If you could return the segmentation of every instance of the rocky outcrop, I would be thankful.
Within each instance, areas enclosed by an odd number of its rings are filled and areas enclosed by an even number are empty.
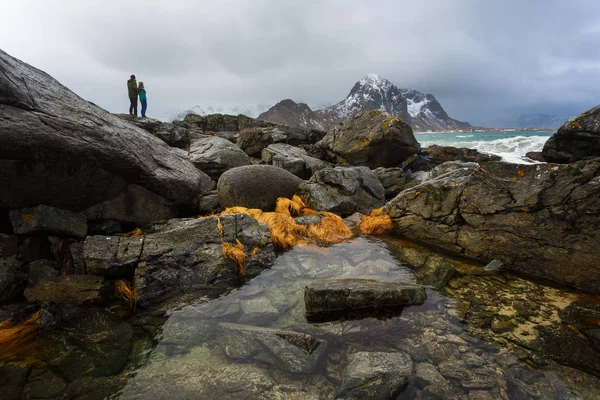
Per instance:
[[[348,119],[328,133],[317,145],[335,156],[340,164],[348,164],[358,166],[367,166],[371,168],[400,166],[407,158],[419,152],[420,146],[414,136],[411,128],[401,119],[393,116],[381,109],[367,112],[361,112]]]
[[[385,199],[391,199],[397,194],[404,188],[405,180],[404,172],[402,168],[384,168],[380,167],[375,169],[372,171],[381,183],[385,190]]]
[[[226,171],[232,168],[250,164],[250,159],[247,154],[234,144],[227,140],[216,136],[203,135],[202,137],[194,140],[191,144],[187,157],[195,166],[216,181]]]
[[[110,293],[110,285],[101,276],[85,275],[74,275],[70,276],[60,276],[39,282],[38,284],[32,287],[25,289],[25,296],[29,302],[49,302],[61,304],[76,304],[95,303],[105,301],[108,297]]]
[[[117,278],[120,277],[132,277],[136,266],[139,260],[143,247],[144,241],[143,237],[96,236],[90,236],[85,239],[83,250],[83,255],[88,274],[100,275]]]
[[[162,140],[79,97],[48,75],[0,51],[0,140],[3,144],[0,148],[0,185],[3,189],[0,193],[0,208],[15,209],[42,204],[79,212],[95,204],[115,197],[131,183],[136,184],[155,193],[174,205],[196,206],[198,196],[209,189],[210,179],[191,164],[173,152]]]
[[[84,238],[87,233],[87,224],[86,215],[43,205],[40,205],[35,207],[16,210],[11,210],[9,214],[13,228],[14,234],[29,234],[44,233],[47,235],[54,235],[63,237]]]
[[[364,214],[368,214],[373,209],[381,207],[385,201],[385,190],[381,183],[369,168],[363,167],[338,167],[324,169],[315,173],[309,181],[300,185],[299,195],[308,207],[318,210],[329,211],[345,217],[358,211]]]
[[[249,165],[235,168],[227,171],[220,178],[217,185],[217,192],[219,203],[222,207],[227,207],[240,206],[250,208],[259,208],[265,211],[274,211],[277,198],[282,197],[291,198],[298,189],[299,185],[303,182],[300,178],[281,168],[269,165]]]
[[[408,354],[399,352],[395,353],[373,352],[358,352],[348,356],[348,363],[342,373],[342,382],[336,393],[336,399],[352,400],[367,399],[396,399],[407,386],[413,370],[413,362]]]
[[[423,153],[431,159],[437,165],[450,161],[475,162],[482,163],[493,161],[501,161],[501,157],[496,155],[487,154],[481,153],[474,149],[462,148],[458,148],[447,146],[431,145],[424,149]]]
[[[334,280],[315,281],[305,287],[304,297],[307,319],[314,319],[330,314],[338,314],[344,312],[352,312],[362,310],[371,310],[395,308],[400,308],[423,303],[427,297],[423,286],[380,282],[372,280],[358,279],[340,279]]]
[[[598,245],[600,238],[597,228],[600,224],[600,207],[597,200],[600,195],[600,160],[596,159],[567,165],[540,164],[518,165],[496,162],[487,163],[483,168],[474,163],[444,163],[432,170],[421,184],[403,191],[385,206],[384,210],[391,216],[397,232],[408,237],[460,255],[465,255],[486,263],[496,259],[504,263],[509,268],[592,292],[600,294],[600,271],[597,261],[600,257]]]
[[[132,116],[128,114],[117,114],[120,118],[129,122],[147,131],[162,140],[170,146],[185,149],[190,145],[192,141],[201,137],[202,137],[203,131],[198,127],[178,121],[171,123],[164,122],[150,118],[140,118]]]
[[[218,217],[207,217],[196,219],[171,220],[155,226],[144,235],[142,248],[135,273],[135,286],[138,303],[143,305],[166,298],[176,292],[212,287],[237,280],[240,274],[254,275],[273,264],[274,252],[268,228],[247,214],[231,214]],[[245,248],[246,259],[243,264],[243,271],[235,262],[224,255],[223,243],[236,244],[237,239]]]
[[[23,262],[17,255],[12,255],[8,257],[0,257],[0,304],[4,304],[21,296],[27,280],[27,271]]]
[[[547,162],[570,163],[588,157],[600,157],[600,106],[597,106],[584,113],[568,121],[551,137],[546,142],[542,151],[542,156]]]
[[[254,359],[266,362],[286,371],[304,373],[311,373],[318,364],[327,346],[327,342],[317,339],[309,334],[236,324],[226,323],[221,323],[218,328],[222,334],[222,346],[229,357],[236,359]]]
[[[303,179],[308,179],[316,172],[327,167],[327,163],[317,158],[310,156],[304,149],[286,144],[279,143],[277,144],[271,144],[262,150],[262,160],[265,164],[277,166],[286,170]]]

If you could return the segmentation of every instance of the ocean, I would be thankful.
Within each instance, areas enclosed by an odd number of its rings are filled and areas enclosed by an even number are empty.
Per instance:
[[[526,164],[535,162],[525,157],[526,153],[532,151],[541,151],[548,138],[554,134],[557,130],[532,131],[512,130],[504,130],[506,131],[483,132],[445,133],[416,133],[415,136],[422,148],[435,144],[442,146],[450,146],[459,148],[464,147],[474,149],[484,153],[499,155],[504,160],[508,162]]]

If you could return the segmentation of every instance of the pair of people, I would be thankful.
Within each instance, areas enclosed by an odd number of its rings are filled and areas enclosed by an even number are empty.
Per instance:
[[[130,103],[129,114],[137,117],[137,101],[139,96],[140,101],[142,106],[141,111],[141,116],[146,118],[147,100],[146,91],[143,82],[139,82],[139,85],[137,85],[135,75],[131,75],[130,79],[127,82],[128,92]]]

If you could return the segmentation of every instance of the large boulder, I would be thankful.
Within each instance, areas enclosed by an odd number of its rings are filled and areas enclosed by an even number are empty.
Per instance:
[[[315,173],[309,181],[300,185],[299,195],[308,207],[318,210],[329,211],[346,217],[356,212],[367,214],[373,209],[381,207],[385,202],[385,190],[381,183],[368,167],[337,167],[322,169]]]
[[[217,193],[219,204],[223,207],[241,206],[249,208],[258,208],[264,211],[273,211],[275,207],[277,198],[281,197],[290,198],[294,195],[302,181],[301,179],[284,169],[269,165],[250,165],[231,169],[222,174],[217,185]]]
[[[304,149],[286,144],[280,143],[270,145],[263,149],[261,154],[263,162],[269,165],[273,165],[284,169],[303,179],[308,179],[316,172],[329,166],[327,163],[317,158],[310,156]]]
[[[372,171],[382,184],[385,190],[385,195],[386,199],[390,199],[400,192],[404,187],[405,181],[405,177],[404,172],[402,168],[385,168],[381,167],[375,169]]]
[[[236,282],[241,273],[251,276],[272,265],[275,257],[269,230],[266,225],[246,214],[231,214],[218,217],[207,217],[196,219],[179,219],[167,221],[153,227],[145,234],[141,251],[135,272],[135,286],[138,303],[143,305],[166,298],[176,292],[207,288]],[[223,243],[235,245],[237,239],[243,245],[246,258],[243,264],[243,272],[235,262],[224,255]],[[121,246],[120,241],[116,251],[118,257]],[[127,259],[115,258],[120,263]]]
[[[403,235],[454,253],[473,258],[485,263],[497,259],[512,269],[559,282],[590,292],[600,293],[600,271],[598,267],[600,234],[597,228],[600,224],[600,158],[564,165],[543,164],[519,165],[491,161],[482,168],[475,163],[444,163],[432,170],[421,184],[405,190],[386,205],[384,209],[392,218],[396,231]]]
[[[132,182],[155,193],[174,205],[195,207],[199,195],[210,189],[210,178],[196,169],[193,165],[170,149],[162,140],[79,97],[48,75],[0,50],[0,140],[3,144],[0,148],[0,188],[0,208],[14,209],[44,204],[73,211],[81,211],[92,205],[117,196]]]
[[[204,135],[191,143],[189,152],[187,155],[188,159],[199,169],[217,181],[222,174],[229,169],[250,164],[250,159],[247,154],[234,144],[227,140],[216,136]]]
[[[147,131],[162,140],[170,146],[185,149],[189,147],[192,141],[203,136],[203,131],[198,127],[180,121],[176,121],[172,123],[168,123],[150,118],[140,118],[127,114],[117,114],[120,118],[129,122]]]
[[[430,158],[437,165],[441,164],[448,161],[458,161],[483,163],[493,161],[501,161],[501,157],[496,155],[481,153],[478,150],[466,148],[457,148],[448,146],[431,145],[424,149],[424,154]]]
[[[41,233],[48,235],[54,235],[64,237],[71,237],[80,239],[86,236],[88,227],[86,217],[84,214],[56,208],[44,205],[40,205],[35,207],[15,210],[10,210],[9,215],[13,227],[14,233],[30,235]]]
[[[600,106],[597,106],[584,113],[568,121],[551,137],[546,142],[542,151],[542,155],[545,160],[549,162],[568,163],[576,161],[588,157],[600,157]]]
[[[348,119],[328,133],[317,145],[336,155],[338,163],[360,166],[367,166],[373,169],[380,167],[398,167],[409,157],[419,152],[420,146],[413,134],[411,127],[400,118],[392,116],[384,110],[374,110],[361,112]]]

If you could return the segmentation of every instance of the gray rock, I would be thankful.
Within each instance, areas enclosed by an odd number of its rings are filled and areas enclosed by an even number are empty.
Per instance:
[[[9,211],[9,215],[15,234],[28,234],[41,233],[65,237],[84,238],[87,232],[87,221],[85,215],[66,210],[58,209],[54,207],[44,205],[40,205],[35,207]]]
[[[413,187],[418,185],[422,183],[427,174],[427,172],[423,171],[419,171],[417,172],[409,173],[405,174],[405,184],[403,189],[405,189]]]
[[[547,162],[565,163],[569,163],[583,159],[587,157],[600,157],[600,106],[597,106],[568,121],[551,137],[545,142],[542,152],[542,156]]]
[[[429,363],[420,363],[416,365],[415,378],[415,382],[422,388],[432,384],[444,381],[444,377],[438,371],[435,366]]]
[[[0,233],[0,257],[7,257],[15,255],[19,253],[18,237],[15,235],[4,234]]]
[[[190,150],[187,156],[194,166],[208,175],[216,181],[226,171],[232,168],[250,164],[250,159],[246,153],[236,145],[225,139],[214,136],[205,135],[200,138],[196,139],[191,143]]]
[[[419,152],[420,146],[413,134],[411,127],[398,117],[394,117],[384,110],[369,111],[359,112],[336,127],[325,136],[317,145],[336,155],[339,163],[360,166],[366,166],[373,169],[380,167],[397,167],[409,157]]]
[[[495,155],[490,155],[481,153],[474,149],[462,148],[458,148],[447,146],[431,145],[425,149],[425,153],[432,159],[435,164],[441,164],[450,161],[475,162],[480,164],[492,161],[500,161],[502,157]]]
[[[304,298],[307,318],[315,318],[324,314],[365,309],[394,308],[399,308],[407,306],[421,304],[425,301],[427,296],[423,287],[416,285],[410,285],[394,283],[387,283],[370,280],[358,279],[341,279],[337,280],[326,280],[313,282],[305,287]]]
[[[227,355],[233,358],[252,359],[259,360],[274,365],[279,368],[292,372],[310,373],[314,370],[326,348],[327,342],[315,338],[309,334],[243,325],[224,323],[220,323],[219,328],[222,333],[221,341]]]
[[[47,369],[34,369],[29,376],[27,382],[24,387],[23,393],[21,397],[23,399],[64,399],[67,383],[63,380]]]
[[[238,281],[238,271],[234,262],[223,255],[223,242],[235,244],[237,238],[244,246],[247,258],[244,264],[245,274],[251,276],[272,265],[275,257],[269,231],[266,225],[245,214],[230,214],[219,217],[221,225],[222,235],[219,230],[217,217],[207,217],[196,219],[182,219],[170,220],[152,227],[145,232],[143,247],[135,273],[135,285],[138,304],[143,305],[166,298],[176,292],[214,287],[219,284],[224,285]],[[255,254],[251,254],[253,249],[259,249]]]
[[[272,143],[273,143],[273,138],[271,132],[255,128],[246,128],[240,132],[237,142],[237,146],[241,148],[247,155],[254,157],[260,157],[262,150]]]
[[[258,323],[258,321],[272,320],[277,318],[279,315],[278,311],[266,297],[257,297],[259,298],[250,299],[242,301],[241,304],[242,315],[240,319],[240,323]]]
[[[176,217],[178,212],[176,203],[168,201],[163,197],[138,185],[133,184],[129,184],[116,196],[87,208],[84,212],[89,221],[105,221],[109,220],[141,226],[158,221]],[[209,182],[204,188],[208,188]]]
[[[357,212],[367,214],[373,209],[381,207],[385,202],[385,191],[381,183],[368,167],[337,167],[324,169],[315,173],[309,181],[300,185],[299,195],[308,207],[318,210],[329,211],[345,217]]]
[[[342,373],[342,382],[336,393],[336,399],[356,400],[363,399],[396,399],[408,384],[408,379],[412,372],[413,364],[409,355],[401,352],[392,353],[374,352],[358,352],[349,356],[348,363]]]
[[[2,393],[4,398],[9,399],[20,399],[25,384],[29,373],[30,367],[20,363],[8,363],[0,366],[0,387],[2,387]]]
[[[48,260],[38,260],[34,261],[28,265],[28,284],[31,286],[35,285],[42,281],[58,276],[60,272],[56,268],[56,261]]]
[[[384,211],[391,216],[396,231],[400,234],[459,255],[474,258],[485,264],[495,259],[503,262],[508,268],[596,293],[600,293],[600,274],[596,263],[600,256],[600,247],[594,244],[600,242],[600,204],[596,201],[600,196],[600,159],[558,166],[550,164],[511,164],[499,162],[489,162],[482,167],[454,162],[443,163],[428,173],[428,178],[422,184],[403,191],[385,206]]]
[[[216,189],[206,194],[199,199],[199,204],[198,208],[200,214],[209,214],[215,210],[219,207],[218,195]]]
[[[135,268],[139,261],[144,243],[143,237],[96,236],[88,236],[84,242],[83,251],[83,255],[88,273],[97,275],[101,275],[114,278],[132,276]]]
[[[493,260],[485,266],[484,269],[487,272],[495,273],[499,272],[504,269],[504,264],[502,261],[498,260]]]
[[[106,220],[108,221],[88,222],[88,235],[113,235],[117,233],[123,232],[123,229],[121,225],[118,221],[110,220]]]
[[[202,136],[202,129],[179,121],[176,123],[168,123],[150,118],[140,118],[134,117],[128,114],[117,114],[117,116],[147,131],[167,143],[169,146],[184,149],[188,147],[192,141]]]
[[[286,144],[280,143],[271,144],[262,150],[261,156],[264,163],[282,168],[303,179],[308,179],[316,172],[329,166],[326,162],[310,156],[304,149]]]
[[[372,171],[382,184],[385,190],[385,195],[386,199],[390,199],[400,192],[404,188],[405,180],[404,171],[400,168],[385,168],[381,167],[375,169]]]
[[[81,211],[94,204],[115,197],[130,183],[137,184],[178,205],[196,206],[198,195],[206,191],[206,177],[190,163],[174,153],[162,140],[79,97],[45,73],[5,53],[0,50],[0,85],[3,89],[0,101],[0,137],[2,144],[0,151],[0,187],[5,188],[0,193],[0,208],[17,209],[42,204],[74,211]]]
[[[322,215],[311,215],[307,216],[299,217],[294,218],[294,220],[297,224],[304,225],[315,225],[320,223],[323,217]]]
[[[73,275],[69,276],[60,276],[42,281],[36,285],[25,289],[25,296],[29,302],[51,302],[61,304],[75,304],[94,303],[104,301],[110,293],[110,286],[101,276],[83,275]]]
[[[26,283],[27,277],[23,261],[15,255],[12,256],[0,258],[0,304],[6,303],[16,298],[21,295]]]
[[[455,387],[448,381],[444,381],[431,384],[424,389],[421,395],[421,400],[463,400],[465,397],[461,390]]]
[[[300,178],[281,168],[268,165],[251,165],[234,168],[225,172],[220,178],[217,185],[217,192],[220,206],[224,207],[241,206],[251,208],[259,208],[265,211],[274,211],[276,200],[280,197],[291,198],[297,190],[299,185],[303,182]]]

